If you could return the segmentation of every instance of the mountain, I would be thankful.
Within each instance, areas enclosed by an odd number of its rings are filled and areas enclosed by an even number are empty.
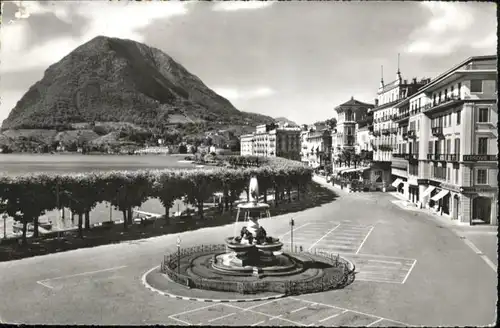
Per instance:
[[[276,123],[277,122],[288,123],[290,127],[291,126],[298,126],[298,124],[293,121],[290,120],[285,117],[278,117],[274,119]]]
[[[47,68],[42,79],[30,87],[3,122],[1,130],[16,129],[44,129],[71,130],[76,124],[103,122],[125,122],[143,128],[187,134],[201,134],[205,131],[217,129],[233,130],[236,135],[244,133],[258,124],[270,123],[274,121],[271,117],[238,111],[230,102],[207,87],[203,82],[168,55],[160,50],[135,41],[98,36],[74,50],[58,62]]]

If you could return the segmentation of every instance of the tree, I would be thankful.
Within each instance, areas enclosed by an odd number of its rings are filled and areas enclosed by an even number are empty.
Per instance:
[[[173,205],[175,200],[183,196],[183,190],[185,190],[185,186],[183,184],[183,180],[176,172],[172,172],[168,174],[162,174],[154,177],[153,187],[153,191],[152,196],[158,198],[164,207],[165,209],[165,218],[166,224],[169,224],[169,212]]]
[[[179,153],[181,154],[185,154],[187,153],[187,149],[186,145],[183,144],[179,146]]]
[[[335,118],[330,118],[332,119],[327,119],[325,122],[328,126],[332,130],[336,128],[337,123],[337,119]]]

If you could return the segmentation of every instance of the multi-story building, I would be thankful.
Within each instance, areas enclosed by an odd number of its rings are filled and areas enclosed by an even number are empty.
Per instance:
[[[335,130],[332,134],[332,159],[333,169],[336,170],[336,163],[339,157],[344,150],[355,152],[356,138],[356,130],[357,124],[365,125],[368,119],[368,111],[374,107],[374,105],[355,100],[352,96],[350,100],[336,107],[335,110],[337,113],[337,125]]]
[[[497,176],[498,172],[497,159],[498,150],[497,145],[497,56],[477,56],[468,59],[435,78],[409,98],[399,102],[395,107],[400,110],[397,119],[401,136],[396,157],[403,172],[406,166],[407,180],[396,179],[393,185],[403,185],[403,192],[409,200],[423,206],[429,207],[462,223],[483,222],[489,224],[497,224],[497,207],[498,191]]]
[[[309,128],[306,124],[301,127],[300,137],[301,149],[301,162],[308,164],[309,162],[309,152],[308,148],[307,137],[309,133]]]
[[[331,131],[328,129],[317,130],[312,128],[307,134],[306,138],[308,165],[314,168],[326,168],[327,165],[330,165],[331,157],[332,144]]]
[[[276,124],[257,125],[256,130],[253,134],[242,136],[240,141],[241,145],[241,154],[246,153],[244,154],[265,157],[282,157],[294,160],[300,160],[300,128],[296,127],[277,127]]]
[[[253,144],[254,134],[252,133],[253,134],[248,134],[240,136],[240,152],[242,156],[249,156],[253,154]]]

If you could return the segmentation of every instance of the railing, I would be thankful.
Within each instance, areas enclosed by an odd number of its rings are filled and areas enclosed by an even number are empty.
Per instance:
[[[407,140],[408,138],[408,132],[403,132],[402,135],[403,140]]]
[[[461,154],[446,154],[446,161],[455,162],[459,161],[460,155]]]
[[[381,131],[379,130],[374,130],[373,133],[374,136],[380,136],[381,135]]]
[[[435,107],[446,104],[450,104],[454,102],[462,100],[460,96],[456,95],[446,96],[443,100],[439,99],[441,100],[432,101],[434,102],[427,104],[423,107],[423,110],[424,112],[429,110]]]
[[[407,134],[408,136],[408,138],[416,138],[416,131],[414,130],[408,130]]]
[[[427,158],[428,160],[439,161],[447,161],[449,157],[452,154],[442,154],[436,153],[434,154],[427,154]]]
[[[193,288],[209,290],[237,292],[243,294],[253,294],[264,291],[281,293],[289,295],[294,295],[306,293],[319,292],[343,287],[353,280],[355,269],[354,263],[352,266],[337,254],[337,255],[321,249],[317,249],[304,251],[302,246],[295,247],[295,252],[305,253],[312,255],[321,256],[323,260],[333,267],[342,269],[340,275],[325,275],[306,281],[248,281],[244,282],[230,281],[223,281],[212,279],[192,277],[179,272],[178,265],[180,258],[187,257],[197,254],[225,252],[228,247],[224,244],[217,245],[204,245],[182,249],[180,255],[176,252],[165,255],[161,265],[161,272],[167,274],[170,279],[177,283]],[[294,252],[287,244],[282,247],[292,253]],[[213,254],[211,261],[216,261],[216,254]]]
[[[404,159],[407,154],[405,153],[394,153],[393,152],[392,157],[397,158],[402,158]]]
[[[382,134],[384,135],[388,135],[392,132],[388,129],[382,129]]]
[[[433,136],[441,136],[443,133],[443,127],[441,126],[431,127],[431,132]]]

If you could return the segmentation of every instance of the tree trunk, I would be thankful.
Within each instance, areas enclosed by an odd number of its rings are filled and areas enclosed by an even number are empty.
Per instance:
[[[87,211],[85,213],[85,230],[90,230],[90,213],[91,212]]]
[[[39,218],[38,216],[34,218],[34,231],[33,236],[34,238],[38,238],[39,236],[39,232],[38,228],[39,226]]]
[[[288,198],[288,202],[291,203],[292,199],[291,198],[291,188],[288,188],[287,191]]]
[[[266,187],[263,191],[263,197],[264,203],[267,203],[267,191]]]
[[[122,210],[123,218],[124,230],[128,230],[128,223],[127,216],[127,212],[126,210]]]
[[[60,207],[61,214],[61,218],[64,219],[65,219],[65,210],[63,206],[61,209]]]
[[[297,187],[297,200],[300,201],[300,193],[301,189],[300,191],[301,187],[300,189],[300,184],[298,184]]]
[[[27,220],[23,220],[23,224],[22,237],[22,245],[26,245],[27,243],[27,236],[26,238],[27,232],[27,224],[28,224]]]
[[[78,236],[81,238],[83,238],[83,228],[82,230],[83,222],[83,215],[82,213],[78,213]]]
[[[250,202],[250,193],[248,187],[246,190],[247,200],[247,202]]]
[[[278,205],[279,191],[276,185],[275,190],[275,206],[277,207]]]
[[[165,216],[164,214],[165,219],[165,223],[167,226],[170,222],[169,221],[169,215],[170,207],[166,206],[165,207]]]
[[[204,203],[203,201],[199,201],[198,204],[198,214],[199,214],[201,219],[205,218],[204,217],[204,211],[203,207]]]
[[[133,216],[132,209],[130,206],[127,210],[127,214],[128,224],[131,225],[133,224]]]
[[[71,213],[71,220],[73,224],[74,222],[74,220],[75,214],[72,210]]]

